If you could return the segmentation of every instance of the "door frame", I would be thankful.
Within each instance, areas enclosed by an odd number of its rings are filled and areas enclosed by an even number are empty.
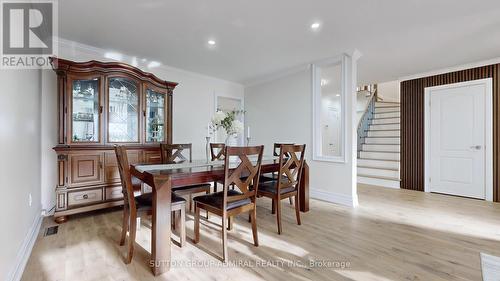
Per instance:
[[[218,101],[219,97],[229,99],[236,100],[240,101],[241,105],[241,109],[243,110],[245,109],[244,98],[244,97],[233,96],[228,94],[224,94],[216,93],[214,91],[214,108],[212,116],[213,115],[214,115],[218,108]],[[244,125],[244,129],[242,133],[242,137],[240,141],[239,140],[239,145],[244,146],[245,144],[245,140],[247,131],[245,129],[246,122],[245,118],[245,114],[243,114],[242,117],[242,122]],[[223,142],[223,140],[218,140],[217,131],[215,131],[213,136],[213,140],[216,142]]]
[[[485,145],[484,143],[485,151],[485,201],[493,201],[493,125],[492,127],[493,119],[492,111],[493,105],[492,99],[493,93],[492,78],[487,78],[485,79],[480,79],[463,82],[430,87],[426,87],[424,90],[424,106],[425,110],[424,117],[424,163],[424,192],[431,192],[430,187],[430,145],[431,141],[430,118],[430,98],[433,90],[438,90],[456,88],[477,85],[484,85],[486,89],[485,103]]]

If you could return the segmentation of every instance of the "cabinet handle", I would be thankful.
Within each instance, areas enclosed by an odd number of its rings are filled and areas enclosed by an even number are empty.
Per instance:
[[[99,169],[102,169],[103,167],[103,163],[101,162],[99,162]]]
[[[88,199],[88,195],[86,194],[84,194],[83,197],[83,199]]]
[[[99,106],[99,114],[102,114],[103,110],[103,106]]]
[[[143,116],[146,117],[146,110],[143,111]]]

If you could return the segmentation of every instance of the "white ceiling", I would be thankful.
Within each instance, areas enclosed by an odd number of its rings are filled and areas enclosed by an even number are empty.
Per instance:
[[[500,57],[500,1],[496,0],[322,0],[211,0],[152,0],[148,1],[126,0],[117,1],[105,0],[59,0],[59,32],[61,37],[93,46],[160,61],[164,64],[241,83],[248,83],[291,68],[357,48],[364,55],[359,62],[359,78],[360,83],[389,81],[404,76],[436,69]],[[310,27],[311,23],[318,20],[322,23],[320,32],[311,32]],[[206,42],[210,39],[216,39],[216,48],[209,48]]]

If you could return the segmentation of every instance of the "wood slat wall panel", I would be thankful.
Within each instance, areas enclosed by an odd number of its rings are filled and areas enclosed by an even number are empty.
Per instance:
[[[493,182],[494,189],[493,198],[495,202],[500,202],[500,160],[498,156],[500,145],[499,127],[500,125],[500,72],[499,73],[500,64],[486,66],[453,72],[401,82],[401,188],[424,191],[424,92],[425,88],[429,87],[462,82],[479,79],[492,78],[493,82]]]

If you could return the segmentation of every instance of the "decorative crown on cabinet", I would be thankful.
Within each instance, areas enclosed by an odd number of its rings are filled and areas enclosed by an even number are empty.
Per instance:
[[[68,215],[115,206],[123,204],[120,182],[113,145],[120,144],[130,146],[129,157],[130,162],[155,163],[160,162],[159,143],[172,141],[172,115],[173,91],[177,83],[162,80],[154,75],[124,63],[91,61],[87,62],[75,62],[58,58],[51,58],[52,67],[57,74],[58,102],[58,144],[54,149],[58,156],[57,168],[59,175],[56,190],[56,208],[54,216],[59,223],[65,221]],[[139,183],[137,188],[142,189]]]

